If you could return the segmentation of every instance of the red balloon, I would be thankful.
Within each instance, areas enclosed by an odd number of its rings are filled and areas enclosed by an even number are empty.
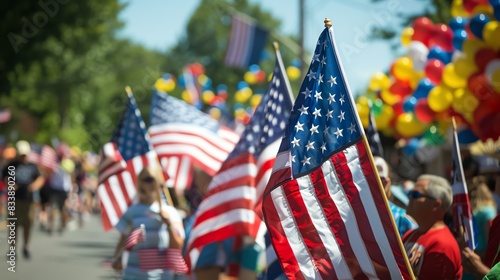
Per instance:
[[[433,33],[433,23],[429,18],[425,17],[419,17],[414,20],[413,23],[414,35],[413,33],[412,40],[415,41],[419,41],[423,43],[427,46],[429,46],[429,39],[432,37]]]
[[[443,71],[445,66],[443,62],[437,59],[430,59],[426,64],[424,70],[427,78],[429,78],[433,84],[438,85],[441,83]]]
[[[418,100],[414,110],[416,116],[418,120],[425,124],[429,124],[433,121],[435,116],[435,112],[430,108],[428,104],[427,99],[422,98]]]
[[[393,109],[396,117],[393,119],[397,119],[397,115],[398,116],[405,112],[404,111],[403,101],[400,101],[398,102],[393,105]]]
[[[450,52],[448,51],[453,51],[454,47],[453,46],[453,40],[454,34],[451,28],[449,27],[445,24],[438,24],[434,26],[432,35],[429,39],[429,45],[431,48],[434,44],[440,47],[445,51]]]
[[[469,90],[477,97],[480,102],[480,103],[484,103],[486,101],[491,98],[495,98],[496,93],[495,90],[490,84],[485,74],[481,73],[477,73],[473,74],[469,77],[467,87],[468,85]]]
[[[409,81],[396,80],[391,86],[390,85],[389,91],[394,94],[403,97],[410,95],[413,91],[413,90]]]
[[[497,124],[500,123],[500,111],[494,109],[489,107],[485,103],[479,105],[474,113],[474,124],[471,126],[474,132],[482,141],[486,141],[489,137],[495,140],[500,137],[500,126]]]
[[[489,5],[488,0],[463,0],[463,6],[468,13],[472,12],[475,7],[479,5]]]
[[[478,72],[484,72],[485,69],[488,63],[492,60],[496,58],[497,58],[497,54],[494,50],[487,48],[482,48],[477,51],[475,55],[475,61],[480,71]]]

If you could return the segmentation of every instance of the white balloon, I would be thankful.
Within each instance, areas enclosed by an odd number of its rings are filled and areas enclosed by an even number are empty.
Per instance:
[[[491,85],[493,83],[492,76],[494,71],[498,69],[500,69],[500,59],[494,59],[488,63],[485,69],[485,74]]]
[[[413,41],[409,44],[408,49],[408,56],[412,59],[413,65],[413,69],[417,71],[420,71],[424,69],[426,63],[429,50],[426,45],[421,42],[417,41]]]

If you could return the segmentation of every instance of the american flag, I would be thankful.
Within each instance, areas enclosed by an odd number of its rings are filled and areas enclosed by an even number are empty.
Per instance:
[[[193,166],[197,166],[208,174],[212,176],[218,171],[222,163],[233,149],[239,138],[237,134],[228,128],[220,125],[216,120],[183,101],[159,91],[154,91],[153,96],[150,116],[151,120],[150,134],[152,143],[163,167],[169,176],[168,185],[176,188],[185,189],[190,187],[193,173]]]
[[[158,161],[157,156],[150,143],[149,137],[146,132],[146,128],[135,100],[131,93],[129,93],[127,106],[117,127],[110,141],[103,146],[101,153],[101,161],[99,165],[98,183],[98,187],[97,191],[101,207],[103,226],[105,230],[110,230],[118,221],[121,216],[136,197],[136,176],[147,166],[153,167],[157,165]]]
[[[207,192],[196,213],[194,225],[190,233],[188,244],[188,263],[195,264],[201,247],[210,243],[223,240],[235,236],[249,236],[256,237],[262,224],[262,220],[256,215],[255,208],[259,203],[271,172],[281,139],[285,132],[287,120],[290,114],[292,103],[290,86],[278,51],[277,58],[272,79],[266,93],[257,107],[240,140],[209,185]]]
[[[145,271],[159,269],[167,270],[171,270],[178,273],[188,273],[189,270],[184,258],[180,249],[176,249],[170,248],[163,250],[156,248],[150,248],[148,249],[140,249],[138,252],[140,261],[139,266],[141,270]]]
[[[30,144],[31,148],[31,152],[28,154],[27,159],[28,161],[38,165],[39,167],[46,168],[52,172],[56,170],[58,166],[58,157],[54,149],[48,145],[44,145],[34,143]]]
[[[257,64],[260,60],[267,38],[269,32],[257,25],[255,21],[244,15],[238,14],[234,14],[232,18],[230,38],[227,49],[225,59],[225,64],[228,66],[232,66],[245,68],[253,64]]]
[[[453,185],[452,183],[453,201],[452,205],[453,217],[453,231],[457,234],[463,232],[464,239],[470,249],[474,250],[476,247],[476,239],[473,228],[473,222],[470,203],[468,195],[467,185],[464,179],[464,175],[457,133],[455,127],[454,127],[453,136],[452,159],[453,157],[452,166],[452,177]],[[454,126],[455,126],[454,120],[453,119]]]
[[[139,243],[143,242],[145,239],[145,228],[143,224],[141,224],[141,226],[133,230],[126,239],[124,245],[124,249],[128,251],[129,251]]]
[[[401,242],[390,217],[390,213],[374,168],[369,156],[369,152],[351,95],[342,71],[333,40],[333,28],[327,27],[320,35],[311,64],[293,108],[286,134],[283,139],[263,201],[264,218],[275,250],[287,277],[293,279],[410,279],[410,274],[406,264]]]
[[[376,124],[373,112],[373,107],[371,101],[369,103],[369,124],[366,130],[366,134],[372,155],[375,156],[384,157],[383,150],[379,134],[377,130]]]

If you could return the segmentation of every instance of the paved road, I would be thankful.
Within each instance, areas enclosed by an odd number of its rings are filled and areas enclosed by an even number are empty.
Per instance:
[[[115,279],[114,273],[111,268],[106,267],[102,263],[111,256],[118,240],[118,234],[116,231],[108,232],[103,232],[100,222],[100,216],[91,216],[87,221],[84,228],[67,231],[60,235],[57,232],[50,236],[43,232],[36,226],[32,234],[31,249],[32,258],[29,260],[24,260],[21,255],[18,256],[15,273],[8,271],[8,265],[6,261],[7,246],[6,242],[7,232],[3,225],[0,229],[0,279],[5,280],[29,279],[44,280],[81,280],[94,280]],[[22,252],[22,248],[18,248],[18,253]]]

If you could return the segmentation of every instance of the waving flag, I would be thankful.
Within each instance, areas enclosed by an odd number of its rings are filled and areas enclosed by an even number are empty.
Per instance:
[[[230,38],[227,49],[225,59],[225,64],[228,66],[232,66],[245,68],[253,64],[258,64],[268,36],[268,31],[258,26],[252,19],[236,14],[232,16],[232,18]]]
[[[366,130],[366,134],[370,148],[371,151],[373,156],[378,156],[384,158],[383,150],[379,134],[377,130],[376,124],[373,112],[373,107],[371,101],[369,103],[370,112],[369,110],[369,122],[368,126]]]
[[[161,164],[169,176],[169,184],[177,188],[185,189],[191,186],[193,166],[197,166],[208,174],[212,176],[218,171],[222,163],[233,149],[239,138],[237,134],[228,128],[219,125],[217,121],[201,111],[185,102],[160,91],[154,91],[150,115],[151,123],[149,130],[152,143],[160,159]]]
[[[58,164],[58,157],[56,151],[51,147],[47,145],[43,145],[31,143],[31,151],[28,155],[27,160],[41,167],[46,168],[51,171],[56,171]]]
[[[255,111],[240,140],[219,171],[211,181],[204,199],[201,203],[196,214],[194,225],[189,237],[188,248],[188,256],[193,260],[191,264],[196,264],[199,248],[212,242],[221,241],[234,236],[251,236],[255,238],[262,223],[261,219],[255,214],[255,207],[259,202],[271,173],[277,151],[286,127],[286,121],[289,117],[292,105],[290,88],[279,52],[278,51],[273,77],[266,93]]]
[[[99,165],[98,184],[97,193],[100,201],[102,216],[103,226],[105,230],[112,229],[121,216],[132,202],[136,195],[136,177],[142,170],[146,166],[156,166],[158,161],[156,153],[153,150],[146,132],[146,128],[135,100],[131,93],[129,93],[127,106],[117,127],[110,141],[104,145],[101,154],[101,161]]]
[[[453,199],[452,207],[453,213],[453,232],[458,233],[463,232],[463,237],[469,248],[473,251],[476,247],[476,238],[474,234],[471,209],[466,182],[465,182],[462,162],[460,154],[459,143],[456,128],[455,121],[453,118],[453,140],[452,155],[453,159],[452,166],[452,177],[453,185],[452,183]]]
[[[139,243],[143,242],[145,239],[145,226],[142,224],[137,228],[132,231],[126,239],[124,243],[124,249],[128,251],[129,251]]]
[[[293,279],[410,279],[410,274],[399,237],[391,220],[391,215],[370,156],[365,137],[341,67],[333,39],[333,29],[329,26],[320,35],[310,67],[292,111],[287,132],[281,144],[271,177],[263,198],[263,209],[265,221],[275,250],[287,277]]]

